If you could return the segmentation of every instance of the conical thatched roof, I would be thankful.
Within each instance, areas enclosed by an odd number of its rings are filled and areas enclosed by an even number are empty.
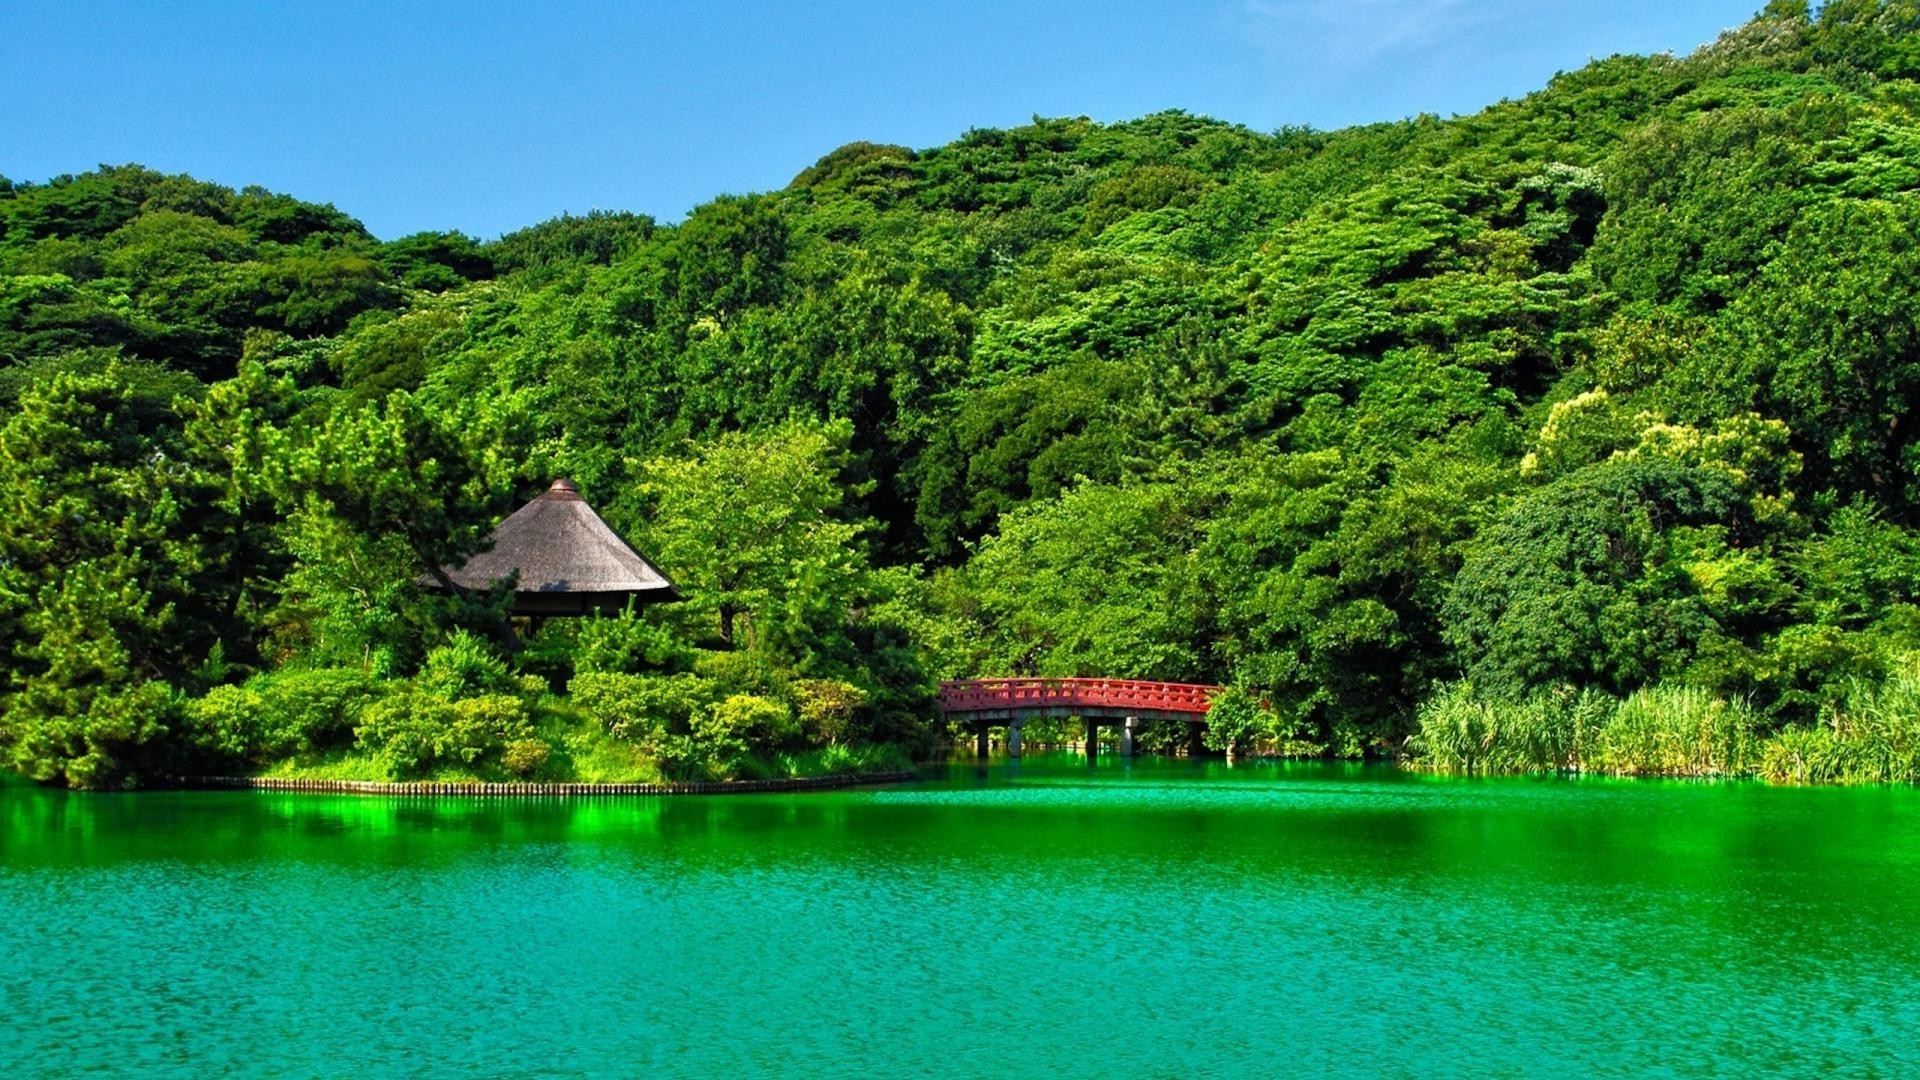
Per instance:
[[[590,610],[620,610],[630,598],[641,604],[681,599],[673,583],[621,538],[583,499],[571,481],[556,480],[548,490],[503,520],[494,532],[492,549],[476,555],[459,568],[446,568],[447,575],[460,587],[482,590],[518,571],[514,615],[581,615]]]

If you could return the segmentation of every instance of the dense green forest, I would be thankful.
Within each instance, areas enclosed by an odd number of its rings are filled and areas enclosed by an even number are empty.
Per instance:
[[[935,679],[971,675],[1095,675],[1225,683],[1215,744],[1484,766],[1869,780],[1920,777],[1920,175],[1920,5],[1908,0],[1781,1],[1691,56],[1610,57],[1471,116],[1267,134],[1174,111],[1119,124],[1040,119],[927,150],[855,142],[826,155],[778,192],[713,200],[673,226],[622,212],[564,216],[488,242],[444,232],[381,242],[335,207],[123,165],[39,183],[0,180],[0,742],[16,768],[41,780],[102,787],[215,768],[390,776],[725,777],[856,766],[936,748]],[[506,595],[445,595],[419,585],[424,570],[477,551],[494,522],[561,475],[682,585],[688,602],[600,620],[549,623],[514,651],[489,638]]]

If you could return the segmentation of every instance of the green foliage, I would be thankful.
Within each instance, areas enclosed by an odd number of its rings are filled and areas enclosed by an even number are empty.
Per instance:
[[[868,704],[871,695],[856,685],[841,680],[825,679],[807,679],[794,682],[792,688],[798,718],[807,735],[830,746],[838,746],[849,733],[851,723],[856,712]]]
[[[242,685],[218,686],[186,706],[184,721],[197,751],[215,764],[263,765],[291,757],[304,757],[341,748],[352,743],[361,710],[381,695],[381,685],[359,669],[284,669],[252,678]]]
[[[461,776],[767,776],[879,744],[934,749],[933,677],[1032,673],[1164,677],[1229,685],[1218,739],[1245,749],[1420,755],[1445,768],[1766,773],[1805,780],[1903,777],[1905,658],[1920,649],[1917,284],[1920,280],[1920,13],[1910,0],[1782,1],[1688,57],[1609,57],[1470,116],[1265,134],[1173,111],[1116,124],[1049,118],[920,150],[856,142],[827,154],[781,191],[714,200],[672,226],[627,213],[568,214],[485,244],[445,231],[380,243],[335,207],[126,166],[0,188],[0,737],[13,766],[45,780],[104,786],[202,764]],[[476,552],[499,517],[554,476],[567,475],[682,588],[685,604],[514,634],[504,593],[453,589],[443,570]]]
[[[1648,686],[1620,700],[1597,691],[1563,686],[1534,692],[1523,698],[1487,696],[1467,681],[1441,686],[1420,706],[1417,731],[1408,744],[1423,763],[1438,768],[1468,772],[1542,770],[1630,775],[1721,776],[1750,774],[1762,761],[1757,717],[1744,701],[1719,697],[1702,688],[1679,685]]]
[[[616,615],[594,615],[579,621],[573,628],[568,650],[574,672],[581,674],[598,673],[638,673],[653,670],[678,671],[692,668],[697,651],[665,625],[629,608]]]
[[[849,426],[842,423],[825,427],[793,424],[759,436],[730,435],[696,448],[689,458],[654,458],[646,467],[652,509],[643,538],[691,598],[685,611],[714,618],[713,628],[722,643],[792,650],[803,648],[810,631],[842,624],[862,589],[861,524],[839,518],[847,490],[839,475]]]
[[[1597,769],[1617,774],[1700,776],[1742,775],[1754,771],[1760,749],[1755,735],[1756,719],[1746,702],[1720,698],[1701,688],[1684,686],[1658,686],[1640,689],[1622,701],[1609,722],[1599,731],[1598,744],[1592,759]]]
[[[116,783],[152,767],[170,723],[174,685],[185,684],[230,623],[218,534],[225,522],[212,506],[215,483],[186,461],[170,460],[156,448],[177,445],[177,420],[169,407],[142,397],[117,364],[97,374],[61,373],[27,389],[0,430],[0,640],[7,644],[0,662],[7,692],[0,706],[0,740],[10,747],[15,766],[39,779],[63,778],[77,787]]]
[[[1179,488],[1171,484],[1114,488],[1088,484],[1052,501],[1032,504],[1003,518],[998,533],[982,542],[961,580],[973,629],[971,666],[987,671],[1052,676],[1095,676],[1189,680],[1204,673],[1195,644],[1203,617],[1188,550],[1195,541],[1193,516]]]
[[[612,673],[591,673],[576,676],[568,687],[570,700],[614,739],[637,745],[658,761],[665,774],[682,779],[700,776],[730,777],[751,757],[794,749],[805,735],[801,720],[786,702],[755,694],[733,692],[722,682],[696,675],[648,676]]]
[[[1204,736],[1205,744],[1211,749],[1224,751],[1231,756],[1263,742],[1275,739],[1281,733],[1278,718],[1258,700],[1241,688],[1229,687],[1216,696],[1207,715],[1208,724]]]
[[[451,699],[516,692],[520,688],[511,675],[504,660],[488,645],[467,631],[456,631],[446,644],[429,651],[414,684],[423,691]]]
[[[1780,731],[1764,745],[1759,771],[1771,780],[1788,783],[1920,783],[1920,665],[1910,653],[1899,659],[1886,679],[1851,679],[1817,726],[1793,726]]]
[[[1513,694],[1529,687],[1569,683],[1621,692],[1677,671],[1716,627],[1693,578],[1672,557],[1673,528],[1738,518],[1735,488],[1723,473],[1651,457],[1611,460],[1583,468],[1519,499],[1475,538],[1446,603],[1444,633],[1478,683]]]
[[[394,693],[367,705],[355,730],[357,746],[377,756],[397,778],[425,776],[438,767],[470,767],[504,753],[508,746],[528,741],[534,734],[525,708],[518,696],[490,695],[451,701],[430,693],[417,690]],[[524,747],[516,753],[516,762],[525,762],[527,755]]]
[[[695,715],[712,705],[716,692],[709,682],[691,674],[660,677],[601,672],[576,675],[568,686],[569,696],[574,705],[601,724],[608,733],[618,739],[639,742],[661,734],[687,734]]]
[[[494,264],[491,255],[471,238],[459,232],[422,232],[383,244],[378,260],[391,276],[410,287],[437,292],[494,276]]]
[[[541,224],[509,233],[485,248],[484,253],[498,270],[505,272],[550,270],[571,265],[607,265],[652,236],[655,228],[653,220],[643,215],[595,210],[583,216],[564,215]]]

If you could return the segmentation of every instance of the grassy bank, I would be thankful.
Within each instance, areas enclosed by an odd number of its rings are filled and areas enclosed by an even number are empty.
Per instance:
[[[593,671],[577,673],[558,694],[547,679],[516,673],[477,639],[462,633],[431,653],[413,678],[384,678],[351,668],[285,668],[215,688],[200,698],[177,702],[174,720],[189,749],[154,771],[170,775],[215,775],[310,780],[392,782],[661,783],[775,779],[888,772],[911,768],[909,751],[877,730],[859,689],[832,681],[776,679],[760,671],[656,674]],[[714,665],[736,660],[719,655]]]
[[[842,775],[865,775],[912,770],[911,757],[892,745],[834,746],[798,752],[743,756],[727,763],[669,773],[662,762],[629,745],[598,737],[589,732],[569,738],[536,769],[515,772],[497,762],[483,761],[469,765],[447,764],[424,771],[397,769],[391,760],[377,753],[348,749],[281,760],[251,773],[262,778],[384,782],[421,781],[432,782],[651,783],[779,779]]]

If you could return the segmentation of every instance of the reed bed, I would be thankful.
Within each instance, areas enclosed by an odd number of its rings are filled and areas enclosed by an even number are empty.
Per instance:
[[[1920,783],[1920,658],[1900,664],[1881,679],[1854,679],[1822,712],[1819,723],[1771,729],[1746,701],[1683,685],[1648,687],[1622,699],[1594,691],[1563,688],[1515,699],[1483,694],[1467,681],[1439,686],[1418,711],[1416,731],[1408,746],[1416,764],[1441,770],[1474,773],[1553,772],[1619,775],[1704,777],[1757,776],[1778,784]]]
[[[1511,700],[1481,694],[1468,682],[1446,685],[1420,707],[1412,749],[1420,763],[1442,769],[1474,773],[1543,771],[1604,773],[1614,775],[1722,776],[1752,775],[1761,761],[1757,714],[1744,701],[1719,697],[1697,687],[1656,685],[1620,699],[1592,690],[1562,688]]]
[[[1819,725],[1787,727],[1766,741],[1759,772],[1769,780],[1785,783],[1920,783],[1920,666],[1902,665],[1881,681],[1853,680],[1841,700],[1826,710]]]

